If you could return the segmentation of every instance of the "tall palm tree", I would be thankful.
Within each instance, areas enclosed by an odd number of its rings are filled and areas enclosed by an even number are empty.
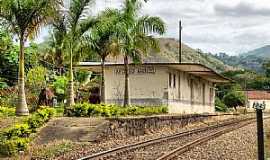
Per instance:
[[[120,52],[119,49],[121,47],[117,46],[119,45],[118,40],[116,36],[116,31],[112,29],[118,22],[118,17],[109,16],[107,11],[111,11],[110,10],[106,10],[100,14],[97,18],[99,21],[92,30],[89,35],[90,47],[91,51],[98,55],[100,55],[99,56],[101,60],[101,68],[102,72],[101,77],[101,89],[100,93],[101,97],[101,103],[105,103],[105,86],[104,79],[105,67],[105,63],[106,57],[110,55],[114,56],[118,54]]]
[[[73,73],[73,59],[75,55],[75,53],[80,53],[75,51],[81,50],[79,46],[84,42],[84,34],[96,24],[96,19],[89,15],[90,7],[94,0],[70,0],[69,8],[59,16],[65,20],[61,27],[67,28],[65,30],[66,34],[63,42],[65,52],[68,53],[69,61],[68,59],[69,65],[69,86],[68,90],[67,107],[74,105],[74,86],[73,82],[74,78]]]
[[[164,34],[166,29],[165,24],[162,20],[158,17],[145,16],[139,17],[138,12],[140,11],[142,4],[140,0],[125,0],[124,4],[122,9],[117,11],[107,11],[110,13],[107,15],[115,16],[119,17],[117,25],[113,29],[117,31],[117,36],[119,40],[119,45],[121,48],[121,53],[124,57],[125,82],[124,97],[124,106],[130,105],[129,90],[129,58],[132,58],[135,63],[140,61],[142,56],[148,53],[153,49],[159,52],[159,46],[158,41],[150,34],[156,34],[160,35]]]
[[[61,0],[5,0],[0,2],[0,17],[6,21],[10,26],[13,32],[18,36],[20,43],[19,63],[18,84],[19,89],[18,98],[18,104],[16,108],[16,115],[28,115],[29,113],[27,106],[25,92],[25,88],[24,75],[25,77],[24,68],[24,49],[25,43],[28,38],[33,38],[37,35],[39,30],[45,25],[52,20],[52,18],[58,9],[59,9],[62,2]]]

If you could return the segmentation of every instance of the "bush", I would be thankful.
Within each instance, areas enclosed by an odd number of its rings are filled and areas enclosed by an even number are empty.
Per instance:
[[[47,69],[41,66],[36,66],[38,67],[35,67],[29,70],[27,76],[26,81],[26,85],[33,90],[40,90],[40,88],[45,88],[46,86],[46,76],[48,73]]]
[[[41,127],[43,125],[55,114],[55,110],[52,108],[41,107],[38,111],[30,116],[24,123],[20,124],[15,124],[15,125],[5,129],[0,135],[0,154],[5,155],[11,155],[15,154],[19,151],[22,151],[26,149],[30,141],[29,138],[30,134],[35,132],[37,128]]]
[[[68,78],[64,76],[57,76],[56,78],[55,76],[55,81],[54,81],[52,86],[55,91],[56,95],[57,95],[58,101],[63,101],[65,99],[67,91],[66,91],[68,84]]]
[[[38,128],[41,127],[44,123],[48,122],[51,117],[55,114],[55,110],[52,108],[47,108],[41,107],[41,109],[40,109],[34,114],[29,118],[27,119],[27,123],[32,131],[33,132],[35,132],[37,127]]]
[[[3,135],[5,139],[11,139],[15,137],[23,138],[28,137],[31,133],[31,132],[30,128],[28,124],[15,124],[15,125],[4,130],[2,135]]]
[[[228,111],[228,107],[217,97],[216,96],[215,103],[215,110],[219,112],[227,112]]]
[[[15,108],[16,106],[17,99],[18,97],[17,90],[14,86],[13,88],[10,88],[2,90],[0,88],[0,108],[2,107],[13,108],[11,107]]]
[[[15,116],[15,108],[1,107],[0,108],[0,117],[6,117],[11,116]]]
[[[0,139],[0,154],[3,155],[7,155],[7,156],[16,154],[17,153],[20,151],[22,151],[26,150],[30,141],[29,138],[15,138],[11,139],[2,141]]]
[[[7,83],[5,82],[1,82],[0,80],[0,89],[5,89],[9,87]],[[0,79],[1,81],[1,77]]]
[[[85,103],[81,104],[77,104],[70,108],[66,109],[66,112],[67,116],[83,117],[90,116],[96,116],[109,117],[133,115],[151,115],[167,113],[168,111],[167,107],[159,106],[155,107],[137,106],[124,107],[115,105],[96,104],[92,104]]]

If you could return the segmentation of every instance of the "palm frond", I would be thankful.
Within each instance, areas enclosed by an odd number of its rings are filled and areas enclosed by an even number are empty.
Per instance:
[[[1,1],[1,3],[0,16],[10,23],[13,28],[13,30],[17,33],[19,37],[24,37],[25,39],[29,37],[32,38],[36,36],[41,27],[51,21],[54,14],[59,8],[59,7],[62,3],[62,0],[6,0],[5,2]]]
[[[83,14],[85,10],[88,10],[89,5],[94,1],[92,0],[71,0],[70,6],[69,10],[68,19],[69,24],[72,31],[75,32],[80,20],[86,16]]]
[[[79,25],[78,30],[77,28],[75,35],[77,36],[75,37],[80,37],[87,31],[91,28],[92,28],[98,23],[98,19],[91,17],[88,18],[82,21]]]
[[[166,27],[164,21],[159,17],[152,17],[148,16],[144,16],[140,18],[139,18],[135,26],[135,31],[138,32],[142,32],[147,34],[156,33],[160,35],[164,34],[166,30]]]

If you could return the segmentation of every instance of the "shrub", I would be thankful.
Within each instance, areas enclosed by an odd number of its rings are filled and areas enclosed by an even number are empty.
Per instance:
[[[216,96],[215,103],[215,110],[219,112],[226,112],[228,109],[228,107],[217,97]]]
[[[3,131],[3,136],[7,139],[11,139],[15,137],[17,137],[24,138],[29,136],[31,132],[30,128],[28,124],[16,124],[13,126],[8,128]]]
[[[15,108],[1,107],[0,108],[0,118],[1,116],[4,117],[11,116],[15,116]]]
[[[79,105],[75,105],[74,108],[74,112],[75,116],[79,117],[82,116],[87,116],[88,114],[88,109],[91,107],[89,105],[77,104]]]
[[[88,116],[98,116],[109,117],[133,115],[153,115],[158,114],[167,113],[168,111],[167,107],[159,106],[155,107],[139,106],[135,106],[125,107],[114,105],[96,104],[92,104],[85,103],[81,104],[77,104],[72,107],[67,109],[66,112],[67,116],[85,117]]]
[[[40,90],[40,88],[45,88],[46,84],[46,76],[48,73],[47,69],[41,66],[36,66],[38,67],[35,67],[29,70],[27,76],[26,81],[26,85],[33,90]]]
[[[18,96],[17,88],[15,87],[11,87],[4,89],[0,89],[0,107],[5,107],[10,108],[14,107],[15,109],[17,102],[16,104]]]
[[[38,110],[36,114],[42,117],[47,119],[47,120],[54,116],[56,113],[55,109],[54,108],[50,108],[45,106],[41,106],[39,110]]]
[[[9,87],[7,83],[5,82],[0,81],[0,89],[5,89]],[[1,77],[0,79],[1,81]]]
[[[29,118],[27,119],[27,123],[32,131],[33,132],[35,132],[36,128],[38,128],[42,126],[45,122],[49,121],[49,120],[55,113],[55,109],[51,108],[40,107],[42,108],[40,109],[34,114]]]
[[[19,152],[19,151],[23,151],[26,150],[28,145],[30,141],[29,138],[15,138],[11,139],[2,141],[0,139],[0,154],[3,155],[10,156],[8,155],[13,155]]]
[[[66,91],[68,83],[68,78],[64,76],[57,76],[55,79],[54,83],[53,81],[53,86],[52,86],[54,89],[56,94],[59,101],[62,101],[65,97],[67,92]]]
[[[26,149],[30,141],[29,138],[30,134],[36,131],[36,128],[41,127],[46,122],[55,114],[55,110],[52,108],[41,107],[38,111],[30,116],[24,123],[20,124],[15,124],[15,125],[5,129],[0,135],[0,154],[5,155],[12,155],[17,153],[18,151],[22,151]]]

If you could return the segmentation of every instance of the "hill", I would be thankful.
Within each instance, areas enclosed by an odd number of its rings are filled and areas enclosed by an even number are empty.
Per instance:
[[[241,54],[241,56],[246,56],[244,57],[253,56],[261,58],[270,58],[270,45],[265,45],[267,46],[264,46],[260,48],[258,48],[254,50],[250,51],[246,53]]]
[[[208,53],[204,53],[200,50],[197,50],[193,49],[187,45],[186,44],[182,44],[182,62],[191,62],[200,63],[205,65],[215,70],[220,72],[222,71],[233,70],[234,68],[226,64],[215,57],[212,54]],[[179,41],[174,39],[168,38],[161,38],[160,40],[159,38],[160,46],[161,50],[160,53],[153,53],[149,55],[149,59],[152,61],[163,62],[178,62],[179,60]]]
[[[243,53],[237,56],[230,56],[225,53],[220,53],[214,56],[218,59],[220,60],[226,64],[236,67],[238,67],[252,70],[257,72],[262,73],[264,72],[262,66],[262,64],[266,61],[270,60],[270,45],[266,45],[268,46],[261,47],[245,53]]]
[[[205,65],[219,72],[227,71],[230,70],[234,70],[234,67],[232,67],[223,63],[222,61],[218,59],[213,55],[209,53],[203,53],[202,51],[193,49],[185,44],[182,44],[182,63],[187,62],[200,63]],[[177,40],[170,38],[159,38],[160,48],[160,52],[156,53],[157,52],[152,52],[143,58],[143,62],[153,62],[170,63],[174,62],[175,63],[179,62],[179,43]],[[114,62],[123,62],[121,58],[117,57],[118,58],[109,58],[109,61]]]

